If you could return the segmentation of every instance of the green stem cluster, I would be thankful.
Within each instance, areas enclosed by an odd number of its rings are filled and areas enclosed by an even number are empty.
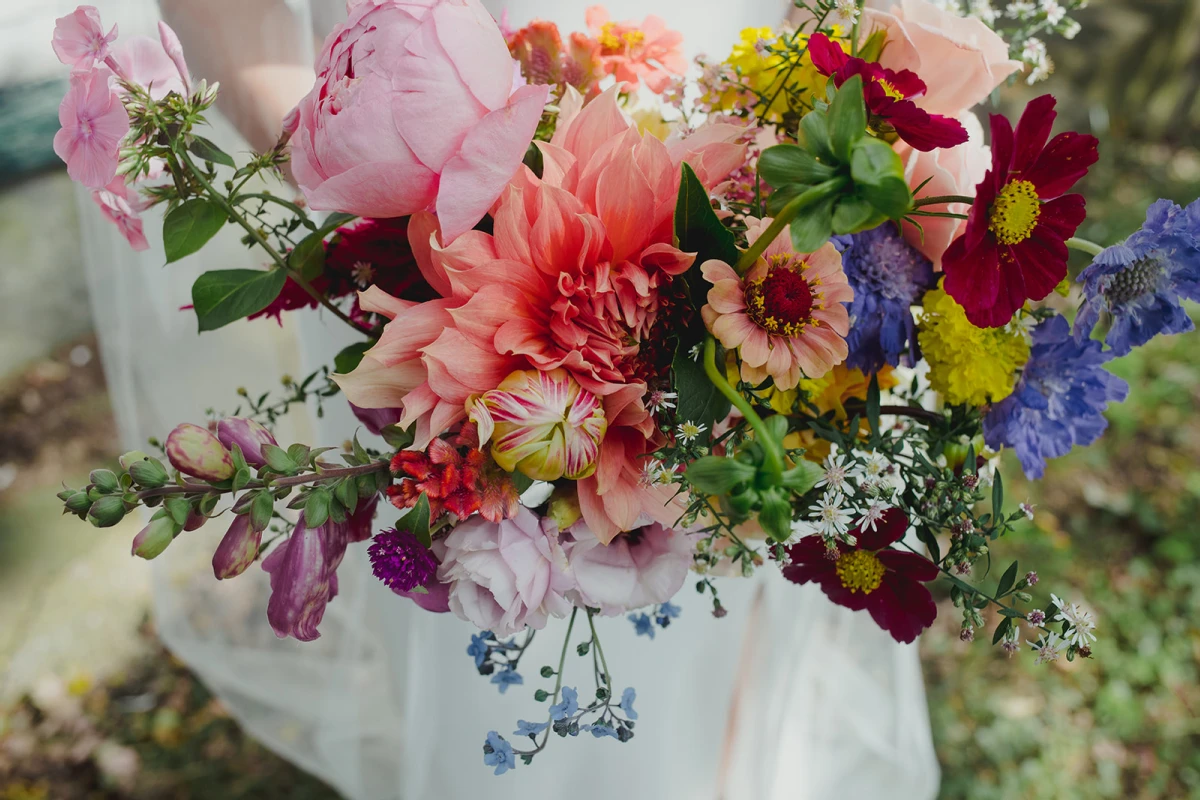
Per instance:
[[[845,176],[838,176],[810,188],[787,203],[763,233],[744,251],[735,268],[738,274],[744,274],[751,269],[766,249],[788,226],[799,214],[827,198],[840,192],[850,182]]]
[[[764,449],[764,465],[772,485],[781,485],[785,462],[781,444],[773,436],[762,419],[744,397],[728,382],[716,363],[716,341],[710,334],[704,342],[704,365],[706,374],[715,387],[720,391],[743,416],[754,430]]]

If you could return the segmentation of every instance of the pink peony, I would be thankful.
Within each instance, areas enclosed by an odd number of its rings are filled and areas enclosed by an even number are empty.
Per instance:
[[[830,242],[813,254],[797,254],[791,249],[790,234],[786,230],[766,248],[758,263],[741,277],[729,265],[715,259],[702,264],[703,277],[712,285],[707,294],[708,303],[701,310],[706,326],[727,350],[737,350],[741,361],[741,379],[756,386],[770,376],[781,391],[794,388],[802,377],[819,378],[845,359],[849,350],[844,338],[849,331],[849,317],[845,304],[853,299],[853,292],[842,269],[841,258]],[[772,220],[751,221],[746,235],[752,244],[765,230]]]
[[[115,177],[119,159],[119,148],[130,127],[129,121],[118,92],[112,83],[112,72],[102,67],[86,72],[72,73],[68,90],[59,108],[60,129],[54,137],[54,151],[67,165],[68,173],[73,180],[94,189],[105,189]]]
[[[541,519],[523,507],[514,518],[495,524],[475,515],[457,526],[436,549],[446,551],[440,554],[439,581],[450,584],[449,607],[457,616],[502,637],[517,633],[526,626],[541,630],[550,616],[563,618],[572,606],[564,595],[574,587],[565,554],[559,541],[557,526],[549,519]]]
[[[969,136],[968,142],[953,148],[924,152],[912,149],[899,142],[895,147],[905,162],[905,177],[910,187],[923,186],[917,194],[917,198],[950,195],[973,196],[977,184],[981,182],[991,163],[990,148],[983,143],[983,130],[978,120],[972,113],[964,113],[960,119]],[[921,252],[932,261],[935,269],[940,271],[942,255],[966,224],[965,220],[937,217],[920,217],[921,230],[907,221],[903,223],[903,233],[908,243]],[[966,214],[970,206],[963,204],[938,204],[925,207],[921,210]]]
[[[318,83],[300,103],[298,128],[292,138],[294,175],[313,209],[343,211],[369,217],[397,217],[435,206],[447,241],[469,230],[483,217],[520,165],[538,124],[549,90],[547,86],[525,86],[513,91],[513,65],[502,34],[478,0],[366,0],[352,5],[347,21],[330,33],[316,64]]]
[[[88,71],[109,57],[109,47],[117,36],[117,25],[113,26],[107,34],[103,32],[99,12],[94,6],[79,6],[70,14],[56,20],[52,41],[53,50],[61,62],[71,67],[75,71]]]
[[[632,531],[605,546],[582,521],[569,529],[575,540],[570,546],[568,558],[577,586],[578,603],[590,607],[599,608],[604,615],[615,616],[632,609],[666,602],[680,590],[692,563],[696,536],[655,523]]]
[[[1021,68],[1021,62],[1009,59],[1006,42],[980,20],[972,17],[965,18],[941,9],[926,0],[900,0],[900,4],[891,8],[890,13],[864,8],[861,29],[866,35],[880,29],[886,30],[887,43],[879,60],[880,66],[897,71],[906,69],[921,75],[927,86],[925,95],[914,99],[915,104],[930,113],[955,117],[982,101],[1009,76]]]
[[[594,475],[579,482],[581,507],[591,529],[605,542],[633,526],[643,512],[670,523],[677,512],[664,507],[664,494],[639,487],[640,464],[662,437],[643,404],[647,369],[640,346],[659,320],[660,292],[694,260],[673,245],[673,215],[682,161],[690,163],[707,187],[717,184],[742,162],[745,146],[732,144],[745,130],[735,125],[714,125],[667,144],[637,130],[619,108],[615,87],[579,111],[565,114],[551,143],[539,143],[545,166],[540,180],[526,167],[518,171],[493,210],[494,234],[472,231],[445,246],[430,215],[414,215],[409,227],[410,242],[425,279],[444,298],[414,305],[372,289],[362,295],[360,304],[393,320],[354,373],[336,377],[350,401],[362,407],[404,407],[403,426],[417,425],[417,447],[464,418],[467,399],[496,388],[505,377],[518,369],[567,370],[581,386],[601,399],[608,423]],[[563,107],[579,108],[579,94],[568,87]]]
[[[145,235],[140,213],[143,208],[140,198],[126,184],[123,177],[117,176],[103,189],[93,190],[91,194],[94,202],[99,206],[103,216],[117,226],[126,240],[134,250],[141,251],[147,250],[149,246]]]
[[[681,46],[683,38],[681,33],[667,29],[665,22],[652,14],[640,23],[611,21],[609,13],[602,5],[587,8],[585,19],[588,27],[600,46],[599,56],[604,72],[614,76],[618,82],[625,82],[629,90],[636,90],[642,81],[654,93],[661,93],[675,77],[687,72],[688,64],[682,53]]]

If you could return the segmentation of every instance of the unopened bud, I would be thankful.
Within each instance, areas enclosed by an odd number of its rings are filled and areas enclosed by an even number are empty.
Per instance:
[[[216,437],[205,428],[189,423],[182,423],[174,428],[167,439],[166,450],[168,458],[174,467],[185,474],[208,481],[221,481],[232,477],[235,469],[230,454]]]
[[[578,499],[573,490],[568,494],[563,494],[556,490],[549,503],[547,516],[558,525],[559,530],[565,530],[581,518],[581,511]]]
[[[262,452],[262,446],[266,444],[279,446],[269,430],[254,420],[238,417],[230,417],[221,420],[217,427],[217,436],[222,445],[231,449],[234,444],[239,447],[247,464],[255,468],[259,468],[267,464]]]
[[[89,476],[89,480],[99,491],[107,494],[118,491],[119,487],[119,480],[117,476],[113,471],[106,469],[96,469],[91,472]]]
[[[64,498],[65,507],[71,512],[77,514],[84,514],[90,509],[92,502],[89,498],[87,492],[81,491],[75,491]]]
[[[132,450],[120,456],[119,463],[123,470],[129,471],[133,464],[148,458],[147,454],[139,450]]]
[[[88,511],[88,520],[93,526],[101,528],[110,527],[120,522],[124,518],[126,511],[125,504],[120,495],[107,495],[92,503]]]
[[[253,529],[249,513],[236,516],[215,551],[212,562],[214,572],[216,579],[224,579],[234,577],[245,571],[256,559],[261,542],[262,531]]]
[[[129,474],[137,485],[146,488],[158,488],[168,483],[169,475],[165,467],[158,459],[148,457],[142,460],[133,462],[128,468]]]
[[[164,551],[181,529],[168,515],[164,514],[160,517],[157,513],[155,517],[134,539],[132,545],[132,554],[148,560],[155,558]]]

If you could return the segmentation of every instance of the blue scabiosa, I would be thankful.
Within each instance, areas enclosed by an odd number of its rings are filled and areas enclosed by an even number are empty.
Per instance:
[[[911,308],[925,291],[933,287],[935,281],[931,262],[918,251],[907,244],[895,226],[885,224],[853,235],[835,237],[834,243],[842,252],[842,265],[848,281],[854,291],[854,297],[848,308],[851,320],[851,328],[846,338],[849,354],[845,363],[847,367],[869,373],[876,372],[886,364],[897,366],[902,354],[909,353],[914,364],[918,358],[915,325]]]
[[[1034,331],[1031,355],[1012,394],[995,404],[984,419],[984,434],[988,446],[994,449],[1004,446],[1013,447],[1026,475],[1035,480],[1043,475],[1046,460],[1064,455],[1076,444],[1087,445],[1096,440],[1108,425],[1103,413],[1108,403],[1123,401],[1128,391],[1127,383],[1107,372],[1102,366],[1113,357],[1112,352],[1103,352],[1101,343],[1093,340],[1076,341],[1071,335],[1067,321],[1060,315],[1041,322]]]
[[[1200,301],[1200,200],[1183,209],[1164,198],[1149,207],[1144,225],[1123,243],[1104,249],[1078,277],[1084,288],[1085,299],[1075,322],[1075,336],[1079,339],[1089,336],[1104,311],[1111,318],[1111,326],[1104,340],[1116,355],[1124,355],[1134,347],[1141,346],[1160,333],[1173,334],[1192,330],[1194,325],[1179,300],[1184,299]]]

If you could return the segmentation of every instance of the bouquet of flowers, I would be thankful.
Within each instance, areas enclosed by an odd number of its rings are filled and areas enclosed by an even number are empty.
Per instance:
[[[1034,510],[1007,502],[995,461],[1007,447],[1032,479],[1053,459],[1102,435],[1105,408],[1128,391],[1104,364],[1157,335],[1191,329],[1182,299],[1200,300],[1200,204],[1154,203],[1142,229],[1108,249],[1073,237],[1085,214],[1084,198],[1070,191],[1098,158],[1094,137],[1053,131],[1055,98],[1032,99],[1016,123],[992,114],[988,147],[972,108],[1026,69],[1031,83],[1050,71],[1039,33],[1075,34],[1069,2],[1013,3],[1003,18],[978,2],[968,18],[919,0],[880,13],[846,0],[799,1],[795,27],[746,30],[725,60],[700,58],[690,80],[679,36],[661,19],[617,23],[597,6],[569,37],[544,20],[513,31],[472,0],[349,0],[348,18],[323,44],[314,88],[284,120],[278,144],[240,164],[199,133],[219,87],[192,80],[176,35],[120,41],[86,5],[58,21],[53,49],[73,69],[54,147],[135,249],[147,247],[140,212],[163,205],[166,261],[194,254],[225,225],[238,225],[269,267],[206,271],[194,284],[192,309],[201,330],[320,304],[361,338],[326,369],[288,386],[282,402],[247,393],[233,413],[178,426],[159,442],[59,494],[68,512],[104,527],[145,506],[149,518],[132,551],[148,560],[201,524],[228,526],[212,560],[216,579],[231,579],[259,562],[272,584],[266,615],[277,636],[315,640],[347,548],[367,546],[375,575],[401,598],[477,625],[467,652],[501,692],[525,682],[517,668],[530,640],[552,617],[569,619],[558,665],[542,666],[538,721],[487,734],[483,760],[499,774],[543,751],[552,736],[633,737],[635,690],[614,688],[593,618],[627,614],[636,633],[652,636],[680,612],[671,600],[689,580],[725,616],[718,585],[765,568],[796,584],[816,583],[832,602],[866,613],[899,642],[912,642],[936,617],[930,582],[944,580],[968,641],[991,620],[991,640],[1010,654],[1029,647],[1040,662],[1091,656],[1097,623],[1086,609],[1054,596],[1035,602],[1036,573],[1008,564],[990,595],[971,578],[992,566],[994,544]],[[270,426],[292,404],[343,394],[372,438],[341,448],[277,443]],[[594,693],[569,680],[566,658],[576,624],[589,630],[577,653],[593,658]],[[304,197],[245,188],[287,164]],[[1067,272],[1070,247],[1093,257],[1074,281]]]

